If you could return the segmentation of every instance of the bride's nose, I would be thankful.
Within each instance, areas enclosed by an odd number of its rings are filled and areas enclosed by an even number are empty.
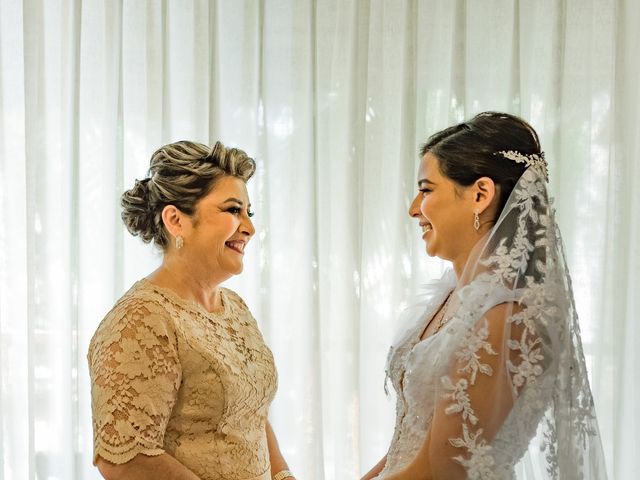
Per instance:
[[[410,206],[408,213],[410,217],[415,218],[416,218],[422,215],[420,209],[420,205],[422,197],[422,194],[417,194]]]

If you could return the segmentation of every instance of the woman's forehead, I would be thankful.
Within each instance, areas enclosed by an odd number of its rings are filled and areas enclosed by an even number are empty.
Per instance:
[[[242,179],[230,176],[226,176],[218,181],[210,192],[204,197],[202,199],[202,204],[219,204],[231,200],[238,200],[234,203],[240,203],[244,205],[249,203],[248,191],[247,190],[246,185]]]
[[[219,180],[216,184],[211,192],[211,194],[222,196],[232,193],[236,193],[244,195],[246,197],[248,193],[245,182],[241,179],[237,177],[227,176]]]
[[[441,178],[441,175],[439,167],[439,163],[437,157],[430,152],[427,152],[423,157],[420,163],[418,171],[418,180],[424,180],[428,179],[432,181],[437,178]]]

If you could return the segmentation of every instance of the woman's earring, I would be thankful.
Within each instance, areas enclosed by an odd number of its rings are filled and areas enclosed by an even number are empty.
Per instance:
[[[184,243],[184,240],[182,236],[178,235],[177,234],[175,241],[175,245],[177,250],[179,250],[183,247]]]
[[[474,213],[474,221],[473,225],[476,231],[478,231],[480,228],[480,220],[479,213],[480,212],[476,211]]]

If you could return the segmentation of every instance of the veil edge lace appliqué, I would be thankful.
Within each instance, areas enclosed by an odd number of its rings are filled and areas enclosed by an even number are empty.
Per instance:
[[[460,278],[450,310],[449,331],[438,333],[437,356],[445,359],[446,366],[431,392],[433,411],[421,413],[434,419],[426,428],[456,433],[446,438],[449,447],[432,452],[435,461],[442,465],[449,461],[452,469],[463,467],[468,479],[513,479],[519,462],[535,474],[534,479],[591,480],[606,478],[602,449],[587,374],[572,289],[561,238],[547,190],[544,174],[538,167],[527,168],[514,188],[496,224],[474,249]],[[433,309],[434,300],[447,289],[436,289],[425,307]],[[387,374],[393,376],[394,346],[388,360]],[[502,399],[507,407],[494,408],[486,401],[492,394],[497,406]],[[404,405],[398,408],[404,413],[413,407]],[[408,402],[419,404],[421,400],[408,398]],[[482,391],[488,384],[497,390]],[[406,333],[398,339],[400,343],[408,337]],[[425,371],[421,375],[439,374]]]

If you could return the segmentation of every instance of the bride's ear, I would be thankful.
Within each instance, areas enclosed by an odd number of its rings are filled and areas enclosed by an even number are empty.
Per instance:
[[[497,188],[493,180],[488,177],[481,177],[475,181],[473,185],[469,188],[473,204],[473,210],[482,213],[492,204],[497,194]]]

